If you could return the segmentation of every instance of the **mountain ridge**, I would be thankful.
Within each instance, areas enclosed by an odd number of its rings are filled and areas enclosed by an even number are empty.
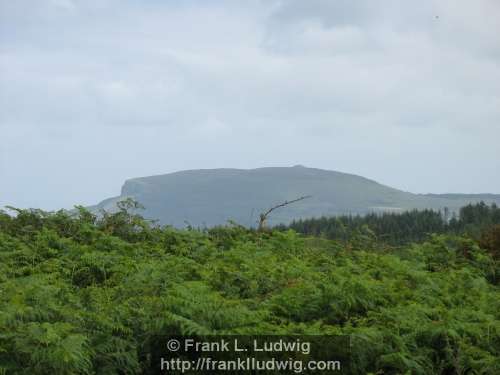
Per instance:
[[[441,194],[416,194],[391,187],[365,177],[343,172],[307,167],[297,165],[292,167],[266,167],[251,169],[223,168],[184,170],[170,173],[127,179],[122,186],[120,195],[104,200],[91,208],[95,210],[101,209],[114,210],[117,201],[127,197],[133,198],[145,206],[144,217],[175,226],[184,226],[186,222],[194,226],[210,226],[223,224],[230,220],[249,226],[255,225],[259,213],[276,204],[305,195],[311,195],[311,198],[275,211],[269,221],[270,224],[288,223],[294,219],[347,214],[364,214],[372,212],[400,212],[408,210],[428,208],[438,210],[447,207],[450,212],[456,212],[461,206],[482,201],[500,204],[500,194],[459,194],[455,193]]]

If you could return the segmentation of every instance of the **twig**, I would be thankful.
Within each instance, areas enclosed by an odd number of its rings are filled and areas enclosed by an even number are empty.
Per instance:
[[[296,199],[290,201],[286,201],[271,208],[267,211],[265,213],[261,213],[260,216],[259,225],[258,230],[261,231],[264,229],[265,222],[269,214],[276,209],[280,208],[293,203],[312,197],[309,195],[307,196],[303,196]]]

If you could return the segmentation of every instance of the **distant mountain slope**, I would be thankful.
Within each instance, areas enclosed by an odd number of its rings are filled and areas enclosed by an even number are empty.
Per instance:
[[[425,208],[442,209],[447,206],[451,212],[468,203],[481,201],[500,203],[500,195],[488,194],[481,195],[461,194],[414,194],[389,187],[363,177],[339,172],[297,166],[293,167],[275,167],[246,170],[236,169],[221,169],[189,170],[162,175],[138,178],[127,180],[123,186],[120,196],[105,200],[92,208],[112,210],[117,200],[131,196],[145,206],[144,217],[157,219],[163,224],[182,226],[187,222],[195,226],[211,226],[233,220],[244,225],[255,225],[259,213],[276,204],[305,195],[312,195],[310,198],[275,211],[268,221],[272,224],[287,223],[296,218],[318,217],[324,215],[330,216],[349,213],[360,214],[377,211],[400,211]]]

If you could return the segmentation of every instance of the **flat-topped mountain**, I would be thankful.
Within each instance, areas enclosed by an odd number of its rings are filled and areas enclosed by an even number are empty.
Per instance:
[[[108,199],[93,207],[95,209],[113,210],[117,201],[130,196],[139,202],[146,208],[143,214],[146,218],[157,219],[162,224],[170,224],[176,226],[185,226],[186,222],[194,226],[212,226],[232,220],[244,225],[255,225],[260,213],[277,204],[307,195],[312,197],[274,211],[269,220],[270,224],[287,223],[294,219],[345,214],[363,214],[371,212],[393,211],[397,212],[406,210],[430,208],[438,210],[447,208],[452,212],[467,204],[482,201],[500,204],[500,194],[414,194],[386,186],[360,176],[339,172],[306,167],[298,165],[293,167],[271,167],[245,170],[241,169],[214,169],[190,170],[154,176],[129,179],[124,183],[120,196]]]

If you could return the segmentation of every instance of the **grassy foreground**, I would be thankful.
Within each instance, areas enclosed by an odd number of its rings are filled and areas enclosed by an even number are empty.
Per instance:
[[[60,212],[51,214],[30,210],[18,210],[14,217],[0,212],[0,374],[90,374],[145,373],[148,367],[146,341],[158,334],[346,334],[352,337],[353,373],[461,374],[472,368],[476,374],[500,374],[500,294],[498,283],[498,264],[471,239],[440,235],[422,244],[414,244],[401,248],[383,248],[363,238],[357,238],[348,246],[329,240],[303,237],[292,231],[259,233],[236,226],[201,231],[154,227],[122,207],[121,211],[98,219],[82,208],[73,216]]]

